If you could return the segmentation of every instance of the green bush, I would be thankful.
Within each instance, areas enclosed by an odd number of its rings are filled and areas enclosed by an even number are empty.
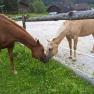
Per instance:
[[[33,12],[38,13],[42,13],[46,12],[46,7],[42,0],[35,0],[32,2]]]

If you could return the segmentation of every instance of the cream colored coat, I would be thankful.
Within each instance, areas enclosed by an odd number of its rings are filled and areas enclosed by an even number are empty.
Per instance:
[[[78,37],[82,37],[87,36],[92,34],[93,38],[94,36],[94,19],[88,19],[84,20],[75,20],[71,21],[69,20],[65,21],[63,25],[65,26],[61,26],[59,30],[59,32],[61,32],[57,37],[52,40],[49,44],[50,45],[48,50],[48,54],[50,54],[55,55],[58,51],[58,46],[60,43],[63,39],[64,39],[65,35],[69,43],[70,53],[70,58],[73,58],[71,59],[76,60],[76,51],[77,47]],[[74,42],[74,54],[72,57],[72,38]],[[94,52],[94,46],[93,44],[93,48],[92,52]]]

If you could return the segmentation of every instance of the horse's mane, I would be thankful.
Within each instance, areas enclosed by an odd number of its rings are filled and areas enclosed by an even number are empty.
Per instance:
[[[5,15],[4,14],[0,14],[0,18],[1,17],[5,19],[13,24],[21,29],[25,32],[26,32],[26,30],[15,22],[15,21],[9,18]]]
[[[29,36],[29,38],[32,38],[35,42],[35,40],[24,28],[19,25],[13,20],[9,18],[3,14],[0,14],[0,19],[3,19],[9,22],[20,29],[20,30]]]

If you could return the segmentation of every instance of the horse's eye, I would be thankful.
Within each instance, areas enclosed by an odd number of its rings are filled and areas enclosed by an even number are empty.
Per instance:
[[[53,48],[49,48],[49,51],[53,50],[51,49]]]
[[[44,52],[44,49],[41,50]]]

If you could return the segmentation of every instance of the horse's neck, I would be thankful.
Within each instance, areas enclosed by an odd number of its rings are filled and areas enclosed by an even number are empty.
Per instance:
[[[57,37],[53,39],[53,42],[58,45],[59,45],[66,35],[66,33],[68,32],[64,31],[60,33]]]
[[[2,33],[5,29],[5,32],[8,32],[6,33],[4,33],[6,38],[8,41],[9,43],[13,41],[13,40],[16,41],[20,42],[26,46],[31,49],[34,45],[35,47],[37,43],[33,38],[27,31],[26,33],[26,30],[17,24],[13,21],[9,19],[5,16],[4,15],[0,15],[0,20],[1,24],[0,22],[1,26],[0,29],[1,27],[1,31]],[[10,40],[7,39],[9,39],[10,37]],[[6,34],[8,33],[8,35]]]
[[[22,33],[21,37],[23,35],[25,37],[22,37],[18,38],[18,41],[26,46],[31,49],[35,46],[36,46],[37,42],[34,40],[32,36],[30,36],[27,32],[23,32],[25,33]]]
[[[13,35],[16,39],[18,41],[26,46],[31,49],[32,49],[32,47],[36,46],[37,43],[34,39],[26,30],[21,27],[14,24],[13,27],[16,28],[15,30],[11,31]],[[11,26],[11,28],[12,28],[12,27]]]

